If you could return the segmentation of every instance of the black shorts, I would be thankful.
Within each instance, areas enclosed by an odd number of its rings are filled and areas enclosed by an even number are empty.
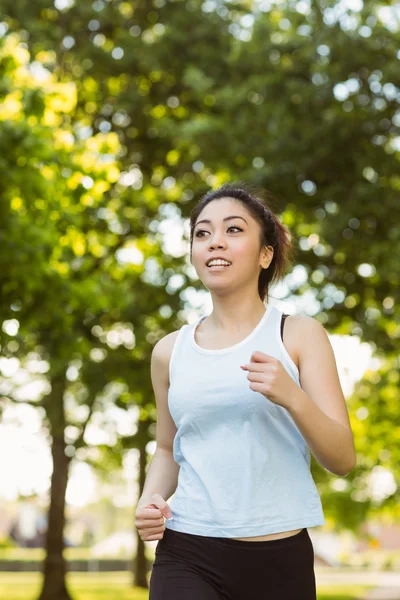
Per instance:
[[[316,587],[314,569],[314,549],[306,527],[298,533],[282,539],[260,541],[245,541],[228,538],[209,537],[179,532],[166,528],[162,539],[158,540],[150,581],[150,591],[149,600],[316,600]]]

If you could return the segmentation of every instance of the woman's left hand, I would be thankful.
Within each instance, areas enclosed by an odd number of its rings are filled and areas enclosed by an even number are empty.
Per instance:
[[[251,355],[250,362],[240,366],[242,369],[248,371],[247,377],[250,382],[249,386],[252,390],[260,393],[273,402],[287,409],[291,406],[291,401],[299,387],[288,373],[280,361],[276,358],[259,351],[254,351]]]

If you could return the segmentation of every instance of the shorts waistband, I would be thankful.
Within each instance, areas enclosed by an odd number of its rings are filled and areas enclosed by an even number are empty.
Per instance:
[[[308,536],[308,532],[307,528],[303,528],[301,531],[295,534],[282,538],[258,541],[250,540],[245,541],[232,538],[207,536],[198,535],[185,532],[181,532],[170,529],[165,529],[171,534],[180,537],[195,539],[200,541],[205,540],[232,547],[241,548],[252,548],[256,549],[267,548],[273,548],[287,546],[301,541]]]
[[[265,548],[290,545],[307,536],[307,529],[303,528],[300,532],[283,538],[279,538],[270,540],[264,540],[260,541],[248,540],[247,541],[230,538],[215,538],[222,543],[230,546],[246,548],[246,547],[259,548]]]

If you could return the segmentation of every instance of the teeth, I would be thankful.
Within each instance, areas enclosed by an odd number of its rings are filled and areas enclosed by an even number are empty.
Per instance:
[[[229,266],[230,264],[229,262],[221,260],[213,260],[208,263],[208,266],[212,266],[223,265]]]

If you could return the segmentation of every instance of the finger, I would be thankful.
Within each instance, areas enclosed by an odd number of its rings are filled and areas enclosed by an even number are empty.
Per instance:
[[[265,383],[266,380],[264,374],[262,373],[249,373],[247,377],[249,381],[254,382]]]
[[[264,384],[263,384],[256,382],[251,382],[249,385],[250,389],[253,391],[261,393],[264,395]]]
[[[152,520],[152,519],[159,520],[162,515],[162,514],[159,508],[145,507],[144,509],[143,507],[141,514],[141,518]]]
[[[272,356],[262,352],[258,350],[256,350],[251,354],[250,361],[253,362],[259,363],[260,362],[275,362],[276,358]]]
[[[139,526],[146,527],[158,527],[164,525],[165,520],[162,514],[157,519],[142,517],[142,516],[136,519],[136,521]]]
[[[163,534],[159,533],[151,536],[142,538],[144,542],[145,541],[155,541],[163,538]]]
[[[157,493],[154,493],[151,498],[154,505],[160,509],[164,516],[168,519],[172,517],[172,516],[169,505],[161,495]]]
[[[266,363],[262,363],[250,362],[240,366],[243,370],[254,372],[264,372],[266,367],[265,366]]]
[[[146,528],[142,530],[142,534],[146,535],[146,536],[150,535],[154,535],[162,532],[165,530],[165,526],[163,524],[162,528],[161,526],[157,528]]]

